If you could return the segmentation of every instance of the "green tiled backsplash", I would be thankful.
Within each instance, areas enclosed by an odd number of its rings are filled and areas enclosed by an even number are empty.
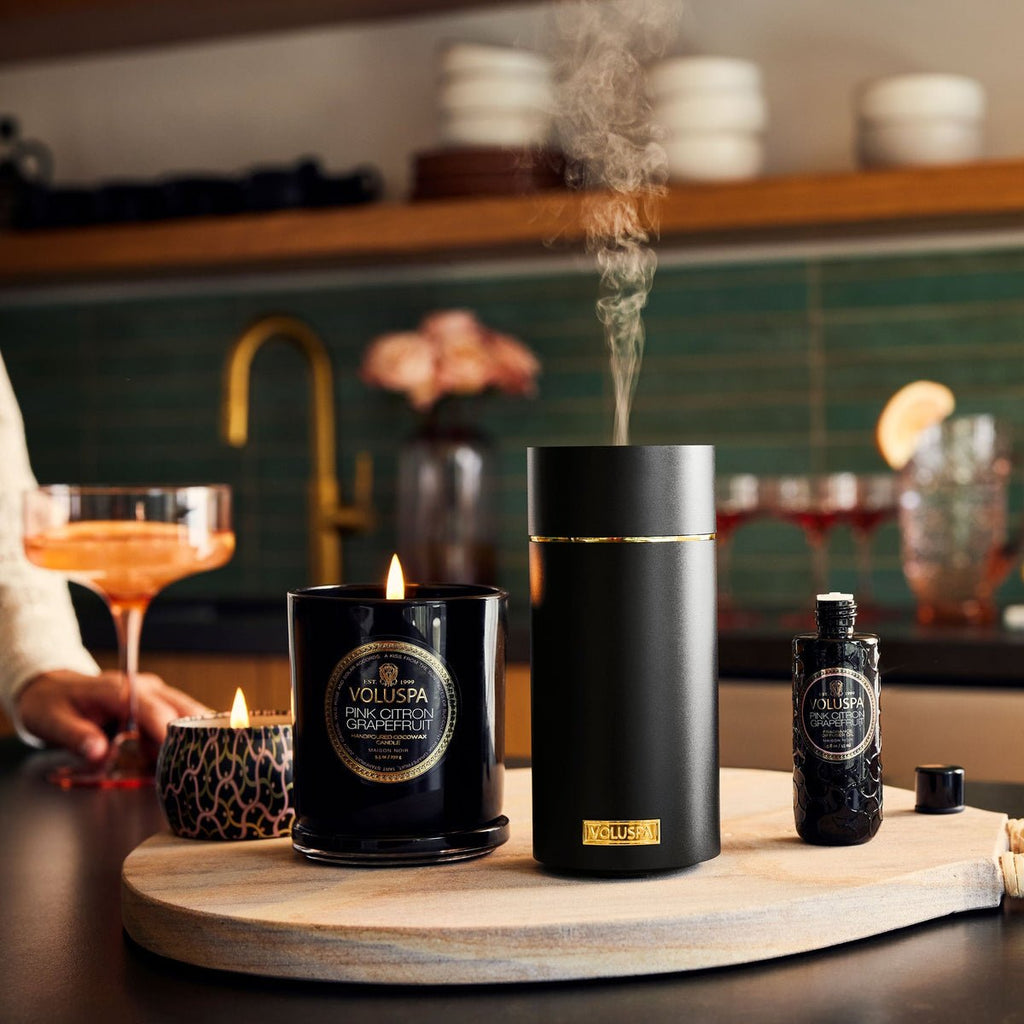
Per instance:
[[[302,316],[322,335],[334,359],[341,486],[350,495],[354,456],[363,449],[374,456],[379,529],[345,541],[347,579],[380,580],[394,542],[394,477],[398,448],[416,422],[401,398],[363,387],[355,373],[363,348],[378,333],[414,327],[428,310],[468,306],[489,325],[521,337],[544,363],[539,398],[528,400],[493,395],[471,400],[465,409],[498,444],[500,468],[500,582],[511,591],[513,625],[523,630],[528,616],[525,449],[533,444],[609,442],[612,420],[608,364],[594,308],[595,275],[538,263],[536,274],[408,279],[262,291],[163,295],[12,304],[0,309],[0,347],[23,408],[35,472],[41,481],[124,482],[218,480],[235,487],[238,553],[229,567],[174,585],[177,596],[275,597],[306,581],[307,370],[290,346],[268,345],[253,363],[251,442],[242,450],[229,449],[218,436],[221,372],[226,346],[250,320],[272,311]],[[714,443],[720,472],[881,471],[884,467],[873,443],[873,426],[888,395],[910,380],[927,376],[952,386],[962,412],[992,411],[1011,423],[1024,441],[1024,248],[892,256],[859,256],[659,268],[646,314],[647,346],[631,422],[634,443]],[[740,602],[751,606],[809,606],[812,583],[804,538],[793,525],[764,519],[745,526],[736,534],[732,588]],[[876,593],[889,605],[913,604],[899,567],[897,526],[886,524],[876,540]],[[853,544],[841,527],[830,540],[832,586],[845,589],[856,585]],[[1003,603],[1024,598],[1024,585],[1015,571],[999,593]],[[1014,519],[1020,518],[1021,493],[1016,485],[1011,494]]]

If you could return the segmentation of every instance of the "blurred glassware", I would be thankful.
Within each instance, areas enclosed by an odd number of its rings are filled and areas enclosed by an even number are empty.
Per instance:
[[[493,511],[494,453],[488,438],[474,426],[462,422],[462,402],[470,396],[493,390],[516,396],[534,396],[541,363],[521,341],[485,326],[470,310],[442,310],[424,316],[416,330],[395,331],[376,337],[365,352],[359,373],[364,384],[404,394],[421,419],[416,432],[400,452],[398,464],[398,553],[409,581],[490,584],[496,583],[497,521]]]
[[[779,477],[776,485],[773,508],[777,515],[800,526],[811,550],[813,582],[816,593],[828,592],[828,535],[832,528],[855,507],[857,496],[857,479],[856,474],[846,472],[832,474]]]
[[[52,176],[53,162],[50,150],[40,142],[21,138],[19,124],[14,117],[0,114],[0,229],[17,225],[23,214],[23,208],[28,196],[35,188],[49,183]]]
[[[861,612],[874,607],[874,591],[872,567],[872,548],[874,536],[878,528],[888,519],[896,517],[898,505],[898,477],[893,473],[857,475],[855,479],[854,504],[842,514],[842,518],[849,523],[856,547],[858,584],[857,589],[857,603]]]
[[[497,581],[497,522],[494,509],[495,449],[487,436],[473,426],[427,418],[415,434],[402,447],[398,456],[397,511],[398,553],[409,581],[438,581],[494,585]]]
[[[914,455],[900,475],[899,515],[903,572],[918,602],[917,617],[922,624],[989,624],[997,619],[994,595],[1015,561],[1018,545],[1008,540],[1007,486],[1011,468],[1008,429],[989,415],[954,417],[924,431]]]
[[[769,481],[751,474],[716,475],[715,485],[716,509],[716,544],[718,560],[718,591],[720,611],[731,613],[735,608],[731,578],[732,544],[733,535],[738,528],[765,510]]]

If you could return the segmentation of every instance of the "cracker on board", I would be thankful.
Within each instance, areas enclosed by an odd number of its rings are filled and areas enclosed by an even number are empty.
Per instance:
[[[1021,892],[1018,883],[1018,878],[1015,863],[1015,858],[1022,856],[1009,853],[1004,853],[1000,855],[999,862],[1003,877],[1004,889],[1007,895],[1013,898],[1020,898]]]
[[[1010,852],[1017,854],[1024,853],[1024,819],[1009,819],[1006,826],[1010,844]]]

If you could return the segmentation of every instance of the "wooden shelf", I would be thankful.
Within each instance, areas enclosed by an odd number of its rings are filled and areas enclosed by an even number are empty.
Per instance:
[[[0,234],[0,285],[197,272],[255,270],[302,266],[361,265],[520,253],[537,255],[573,247],[582,239],[585,205],[600,198],[592,194],[559,192],[509,198],[473,198],[405,204],[383,203],[347,208],[33,232]],[[673,187],[658,205],[661,245],[774,238],[1024,224],[1024,159],[939,168],[771,178],[736,184]]]

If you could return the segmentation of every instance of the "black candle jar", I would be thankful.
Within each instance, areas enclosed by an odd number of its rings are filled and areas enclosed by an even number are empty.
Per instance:
[[[347,585],[302,589],[288,594],[294,713],[294,781],[296,820],[292,833],[294,848],[314,859],[349,864],[418,864],[483,855],[508,840],[508,819],[501,814],[504,776],[504,690],[507,594],[494,588],[468,585],[410,585],[401,599],[387,599],[381,586]]]
[[[534,857],[555,870],[615,875],[682,868],[716,856],[720,851],[719,812],[714,469],[712,446],[533,447],[528,451],[531,617],[531,670]]]

